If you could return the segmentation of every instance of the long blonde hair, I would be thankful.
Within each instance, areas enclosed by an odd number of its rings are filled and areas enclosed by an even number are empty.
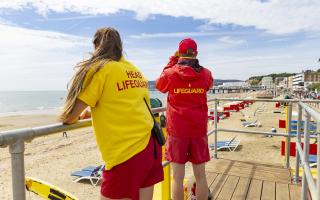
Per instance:
[[[93,38],[93,42],[95,49],[90,58],[84,61],[78,63],[75,67],[77,70],[70,82],[70,86],[64,105],[62,112],[59,117],[59,121],[63,121],[68,118],[68,117],[72,111],[75,104],[76,100],[82,89],[84,80],[86,75],[90,68],[94,67],[94,73],[96,72],[108,62],[111,61],[119,61],[122,55],[122,44],[121,40],[120,35],[117,30],[113,28],[107,27],[109,28],[101,28],[97,30]]]

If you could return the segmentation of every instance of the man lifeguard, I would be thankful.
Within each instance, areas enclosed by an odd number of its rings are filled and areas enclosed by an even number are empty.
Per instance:
[[[165,158],[172,163],[173,173],[173,181],[172,188],[174,200],[178,200],[183,199],[183,181],[185,173],[185,163],[189,161],[192,164],[197,187],[196,194],[198,200],[203,200],[208,199],[208,187],[205,175],[205,163],[210,160],[208,145],[207,128],[207,117],[208,113],[207,100],[207,95],[206,93],[213,84],[213,78],[210,71],[200,65],[197,56],[197,44],[193,39],[188,38],[181,41],[179,45],[179,50],[171,57],[169,62],[156,82],[156,88],[164,93],[168,92],[167,103],[167,128],[168,136],[166,146]]]

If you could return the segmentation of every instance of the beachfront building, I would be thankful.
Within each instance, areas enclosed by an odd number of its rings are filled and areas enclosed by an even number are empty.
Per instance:
[[[320,72],[316,71],[308,70],[304,71],[300,72],[302,73],[296,74],[293,78],[293,90],[298,91],[307,90],[308,86],[309,86],[314,83],[320,83]]]
[[[308,72],[307,70],[304,74],[304,87],[307,88],[309,88],[307,87],[314,83],[320,83],[320,72],[308,70]]]
[[[274,87],[273,78],[269,76],[265,77],[263,77],[261,81],[261,86],[265,87],[267,89],[273,89]]]
[[[303,73],[299,73],[293,76],[292,84],[294,92],[295,91],[299,91],[304,90],[304,73],[302,72]]]
[[[288,88],[288,77],[276,77],[275,79],[275,83],[278,88],[286,88],[284,89]]]

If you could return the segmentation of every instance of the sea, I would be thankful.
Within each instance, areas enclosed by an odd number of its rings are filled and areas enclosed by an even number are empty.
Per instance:
[[[57,113],[62,106],[67,92],[65,91],[0,91],[0,116],[18,115],[27,114],[53,114]],[[166,94],[163,94],[157,91],[149,91],[150,97],[153,98],[157,98],[162,100],[166,100]]]

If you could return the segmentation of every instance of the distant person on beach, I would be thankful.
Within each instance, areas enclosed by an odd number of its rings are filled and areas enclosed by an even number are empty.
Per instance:
[[[210,71],[200,65],[197,56],[197,43],[192,39],[188,38],[181,41],[179,45],[179,50],[171,57],[169,62],[156,82],[156,88],[164,93],[168,92],[167,103],[167,128],[168,136],[166,144],[165,159],[172,163],[173,175],[173,181],[172,188],[174,200],[179,200],[183,199],[183,181],[185,174],[185,163],[189,161],[192,163],[195,179],[196,177],[196,196],[198,200],[208,199],[208,187],[205,174],[205,163],[210,160],[208,145],[207,128],[208,107],[207,106],[207,92],[213,84],[213,78]]]
[[[77,122],[80,115],[85,116],[89,106],[92,113],[92,121],[95,135],[98,146],[105,164],[105,169],[103,172],[103,178],[101,186],[101,200],[114,199],[151,200],[153,195],[153,185],[163,180],[163,174],[161,148],[158,144],[155,139],[151,137],[151,130],[153,126],[153,120],[144,101],[145,98],[149,104],[148,82],[138,68],[126,60],[123,55],[122,42],[119,34],[114,28],[101,28],[95,33],[93,41],[94,51],[89,59],[81,62],[76,65],[77,70],[71,82],[62,114],[60,116],[60,120],[66,124],[72,124]]]

